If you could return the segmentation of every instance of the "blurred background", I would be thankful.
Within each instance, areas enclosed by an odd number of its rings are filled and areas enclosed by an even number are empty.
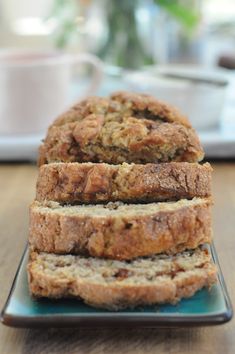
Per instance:
[[[58,113],[76,100],[84,97],[92,77],[93,84],[88,93],[106,95],[115,90],[124,89],[152,94],[177,106],[188,116],[199,133],[208,157],[235,157],[235,0],[71,0],[0,0],[0,107],[0,160],[34,159],[40,140],[45,133],[47,127]],[[53,76],[49,73],[50,58],[55,70],[58,60],[63,57],[63,65],[69,61],[70,80],[67,96],[52,103],[58,108],[53,111],[47,101],[53,102],[51,91],[56,99],[56,93],[63,81],[55,80],[62,71],[62,65]],[[79,57],[83,53],[88,53],[100,59],[94,64],[96,72],[91,67],[92,56],[89,65],[71,64],[71,57]],[[47,65],[47,81],[43,80],[42,65]],[[49,111],[41,116],[40,107],[44,106],[44,112]],[[7,107],[6,101],[11,106],[11,112]],[[37,86],[37,90],[33,88],[32,81]],[[12,106],[17,106],[17,111],[12,110]],[[29,118],[23,119],[25,114],[29,114]],[[30,74],[25,71],[31,66]],[[35,124],[41,119],[42,125]],[[39,111],[39,116],[31,112]],[[38,72],[40,78],[34,79]],[[30,107],[26,113],[25,106]],[[26,91],[29,87],[30,95]],[[22,129],[15,129],[17,125]],[[64,53],[70,57],[65,58]]]
[[[75,51],[89,51],[96,54],[108,64],[134,69],[139,69],[145,65],[173,63],[179,62],[209,65],[215,65],[222,62],[224,66],[233,67],[232,62],[235,55],[235,2],[231,0],[154,0],[52,0],[40,0],[36,2],[28,0],[0,0],[0,46],[4,48],[9,47],[40,48],[56,48]],[[228,60],[222,60],[222,56],[228,56]]]

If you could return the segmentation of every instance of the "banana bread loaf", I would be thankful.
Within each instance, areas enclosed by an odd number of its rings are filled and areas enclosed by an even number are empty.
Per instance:
[[[180,161],[195,162],[202,160],[204,154],[196,133],[192,128],[188,120],[174,108],[147,95],[123,92],[114,94],[110,98],[91,97],[80,102],[60,117],[50,126],[46,137],[40,149],[38,165],[53,162],[105,162],[113,164],[118,164],[123,162],[136,163]]]
[[[96,257],[102,257],[122,260],[159,253],[175,253],[186,249],[195,248],[199,245],[211,241],[211,203],[210,199],[195,198],[191,200],[181,200],[177,202],[167,202],[147,204],[124,204],[119,202],[102,205],[85,205],[63,206],[56,202],[34,202],[30,209],[30,225],[29,242],[35,250],[61,254],[69,253],[90,255]]]
[[[37,187],[36,200],[41,201],[48,200],[63,203],[93,203],[114,201],[137,202],[150,202],[171,200],[188,199],[195,197],[209,197],[211,194],[211,174],[212,168],[208,163],[201,165],[197,163],[171,162],[172,163],[150,164],[141,165],[139,164],[130,164],[124,163],[120,165],[111,165],[103,163],[57,163],[45,164],[40,167],[37,183]]]
[[[216,269],[207,250],[199,248],[193,251],[189,251],[172,256],[160,255],[144,258],[139,258],[130,262],[99,259],[95,258],[69,255],[58,255],[43,253],[31,252],[28,270],[29,287],[32,294],[37,297],[60,298],[73,297],[84,300],[88,304],[92,306],[114,310],[141,305],[148,305],[166,303],[177,303],[180,299],[192,296],[195,292],[204,287],[211,287],[216,281]]]

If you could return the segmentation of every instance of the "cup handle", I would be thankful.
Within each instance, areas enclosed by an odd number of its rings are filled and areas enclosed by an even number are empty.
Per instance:
[[[95,56],[88,53],[80,53],[82,54],[73,55],[72,59],[72,63],[76,65],[78,63],[87,63],[92,65],[93,67],[91,81],[86,91],[82,96],[80,99],[93,94],[96,91],[100,84],[103,78],[104,74],[103,68],[103,64],[101,60]]]

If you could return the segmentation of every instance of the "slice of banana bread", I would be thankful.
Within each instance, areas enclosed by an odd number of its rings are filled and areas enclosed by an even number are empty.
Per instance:
[[[32,294],[37,297],[62,298],[70,297],[81,298],[88,304],[95,307],[116,310],[128,307],[134,307],[138,305],[148,305],[166,303],[177,303],[180,299],[192,296],[195,292],[204,287],[211,287],[216,281],[216,269],[207,250],[198,248],[198,249],[177,254],[173,256],[159,255],[146,258],[139,258],[130,262],[99,259],[88,257],[65,255],[58,255],[43,253],[31,252],[28,270],[29,287]]]
[[[39,165],[52,162],[104,162],[118,164],[123,162],[136,163],[180,161],[195,162],[202,160],[204,154],[196,133],[192,128],[188,120],[174,108],[147,95],[122,92],[114,94],[110,98],[91,97],[80,102],[60,117],[50,126],[45,140],[40,148]]]
[[[195,248],[199,245],[211,241],[211,199],[194,198],[193,200],[181,200],[177,202],[167,202],[147,204],[125,204],[118,202],[105,205],[86,205],[62,206],[56,202],[34,202],[30,209],[30,227],[29,242],[36,250],[60,254],[83,254],[100,257],[123,260],[165,252],[171,254],[187,249]]]
[[[150,202],[172,200],[178,200],[183,198],[190,199],[194,197],[207,197],[211,195],[211,174],[212,168],[208,163],[201,165],[197,163],[171,162],[172,163],[150,164],[141,165],[139,164],[130,164],[124,163],[120,165],[111,165],[103,163],[57,163],[45,164],[40,167],[37,183],[37,187],[36,200],[41,201],[48,200],[63,203],[91,203],[115,201],[136,202]]]

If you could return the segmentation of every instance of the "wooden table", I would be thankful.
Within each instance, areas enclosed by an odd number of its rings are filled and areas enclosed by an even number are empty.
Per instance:
[[[15,354],[20,353],[27,354],[60,353],[97,353],[127,354],[132,353],[138,354],[171,353],[220,354],[235,353],[235,319],[228,324],[216,327],[175,329],[140,329],[136,330],[108,329],[48,329],[34,330],[7,328],[0,324],[0,354]],[[1,164],[0,169],[0,226],[0,308],[2,308],[9,291],[15,272],[26,242],[28,222],[28,205],[34,199],[37,170],[34,165],[24,164]],[[235,301],[235,234],[234,230],[235,214],[235,163],[215,163],[214,168],[213,185],[215,201],[214,214],[214,232],[215,242],[231,299]]]

